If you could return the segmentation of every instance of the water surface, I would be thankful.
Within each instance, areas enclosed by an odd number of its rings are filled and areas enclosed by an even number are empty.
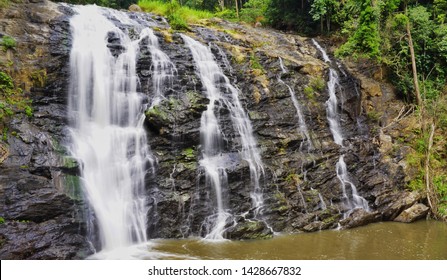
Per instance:
[[[373,224],[363,227],[347,230],[337,230],[277,236],[269,240],[212,242],[195,239],[173,240],[155,240],[150,249],[154,255],[158,255],[161,259],[292,259],[315,260],[334,259],[371,260],[378,259],[391,260],[395,259],[402,260],[447,259],[447,223],[432,221],[421,221],[409,224],[390,222]]]

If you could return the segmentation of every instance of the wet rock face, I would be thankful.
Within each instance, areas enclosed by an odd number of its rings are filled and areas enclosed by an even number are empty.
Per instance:
[[[227,167],[228,186],[224,192],[224,207],[235,216],[227,222],[224,236],[233,239],[271,238],[273,232],[293,232],[355,227],[380,220],[395,220],[406,209],[425,199],[422,195],[404,191],[405,170],[395,161],[383,158],[380,152],[381,141],[371,138],[375,124],[369,123],[362,107],[365,98],[356,78],[343,68],[339,68],[340,86],[336,92],[339,102],[340,122],[345,141],[343,147],[334,143],[326,116],[328,65],[318,58],[319,54],[307,38],[261,29],[252,29],[220,21],[220,30],[232,30],[228,32],[195,26],[193,37],[209,46],[223,72],[239,90],[239,98],[251,122],[264,164],[264,172],[260,179],[264,203],[257,216],[252,206],[250,168],[240,155],[241,141],[232,124],[228,108],[220,104],[218,114],[224,138],[222,159]],[[63,259],[82,258],[90,253],[84,215],[86,207],[79,185],[79,164],[68,157],[65,147],[69,140],[67,109],[69,86],[69,56],[71,43],[69,19],[73,12],[69,7],[34,1],[25,16],[15,8],[15,21],[23,16],[22,26],[40,27],[39,38],[19,38],[24,56],[16,58],[26,61],[25,55],[38,49],[41,54],[31,62],[46,70],[45,84],[33,84],[28,88],[33,100],[34,117],[18,116],[10,122],[7,157],[0,168],[0,215],[7,221],[0,225],[0,255],[1,259],[24,258]],[[150,24],[159,40],[160,47],[169,57],[177,70],[171,84],[165,86],[165,98],[157,105],[147,110],[145,122],[149,145],[157,160],[154,170],[148,170],[146,181],[149,209],[147,225],[149,238],[176,238],[206,235],[206,220],[215,207],[215,193],[206,187],[204,170],[200,165],[200,118],[208,103],[191,54],[178,33],[170,34],[163,20],[155,18]],[[344,155],[350,180],[357,188],[359,194],[367,200],[371,211],[354,210],[349,217],[343,217],[347,210],[336,168],[340,155]],[[140,80],[139,89],[150,101],[153,96],[151,49],[142,41],[136,69]],[[300,129],[296,108],[291,97],[291,89],[300,104],[309,131],[310,143]],[[118,39],[109,34],[110,51],[117,56],[122,50]],[[279,56],[283,61],[286,71],[281,70]],[[15,34],[27,34],[24,30],[18,29]],[[418,216],[426,210],[418,208]]]
[[[68,63],[70,47],[69,24],[69,13],[63,14],[65,8],[47,1],[32,1],[25,5],[13,4],[2,12],[12,15],[4,17],[0,15],[3,31],[17,40],[17,49],[8,56],[16,68],[11,75],[17,83],[32,100],[33,117],[17,114],[8,123],[8,132],[6,141],[1,144],[7,147],[8,157],[0,164],[0,216],[6,221],[0,225],[0,259],[80,259],[92,253],[86,235],[86,224],[82,213],[86,206],[82,201],[79,188],[78,168],[76,163],[68,157],[63,145],[68,137],[67,124],[67,92],[69,84],[69,67]]]
[[[309,41],[304,38],[267,31],[252,36],[260,40],[271,42],[260,47],[254,47],[258,42],[249,35],[253,31],[225,23],[220,23],[226,28],[236,30],[245,36],[229,36],[225,33],[201,27],[194,30],[198,40],[208,45],[225,74],[240,91],[239,97],[252,123],[266,170],[261,182],[265,204],[261,211],[263,220],[275,231],[281,232],[312,231],[337,228],[351,228],[382,220],[391,220],[413,204],[396,205],[401,198],[409,195],[404,189],[402,169],[383,159],[380,153],[380,142],[371,138],[371,125],[362,109],[363,95],[357,79],[341,66],[334,66],[339,72],[340,79],[336,94],[339,101],[340,124],[345,141],[343,147],[334,143],[328,124],[326,113],[328,66],[318,59],[317,52]],[[158,237],[180,237],[206,234],[204,222],[215,204],[213,191],[204,188],[204,175],[197,163],[200,158],[200,116],[206,104],[191,56],[180,38],[174,36],[173,42],[167,43],[160,34],[161,47],[172,59],[179,71],[172,91],[168,91],[168,98],[158,106],[148,111],[146,120],[149,128],[149,142],[159,161],[155,183],[157,196],[153,219],[152,235]],[[242,161],[228,169],[227,208],[236,213],[235,222],[227,224],[226,237],[235,239],[249,238],[257,234],[245,220],[238,217],[237,213],[248,213],[248,219],[253,217],[250,194],[249,170],[247,164]],[[349,179],[356,187],[360,195],[368,201],[370,212],[359,209],[351,211],[346,206],[336,168],[340,155],[344,155]],[[228,111],[224,107],[219,110],[223,132],[227,136],[226,151],[237,154],[240,140],[229,123]],[[311,145],[300,130],[296,109],[288,86],[294,91],[309,129]],[[287,72],[282,71],[278,57],[282,57]],[[347,189],[348,195],[352,199],[351,189]],[[393,197],[387,202],[387,193]]]

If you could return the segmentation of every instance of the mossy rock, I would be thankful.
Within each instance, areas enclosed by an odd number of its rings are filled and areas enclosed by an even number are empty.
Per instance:
[[[181,155],[185,160],[190,161],[195,161],[197,157],[197,152],[193,147],[189,147],[181,151]]]
[[[79,200],[79,201],[83,199],[80,177],[66,174],[67,175],[63,175],[63,179],[64,193],[69,197],[74,200]]]
[[[186,94],[187,100],[187,104],[186,104],[190,112],[194,114],[200,114],[207,109],[207,106],[209,102],[209,100],[199,93],[194,91],[188,91]]]
[[[263,221],[248,220],[244,220],[240,222],[235,226],[230,228],[225,232],[227,238],[232,239],[246,240],[265,239],[269,239],[273,237],[273,233],[267,226]]]
[[[171,120],[172,114],[167,110],[169,109],[165,107],[160,104],[161,105],[156,105],[148,109],[145,113],[146,117],[146,121],[152,126],[154,126],[158,128],[161,128],[165,126],[167,126],[173,121]]]

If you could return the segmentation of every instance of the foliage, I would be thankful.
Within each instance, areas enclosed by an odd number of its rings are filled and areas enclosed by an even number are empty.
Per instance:
[[[332,0],[314,0],[311,6],[310,14],[312,15],[313,20],[322,22],[321,23],[320,28],[322,33],[323,31],[323,21],[326,20],[326,26],[327,32],[330,32],[331,27],[330,27],[332,19],[332,18],[336,16],[338,11],[340,7],[340,1]]]
[[[381,39],[379,33],[379,19],[376,8],[372,6],[368,0],[362,0],[361,10],[360,15],[356,23],[352,26],[355,30],[351,33],[347,42],[336,51],[336,56],[361,55],[377,60],[381,60],[381,50],[380,52]],[[350,24],[354,24],[351,21]]]
[[[131,5],[136,3],[138,1],[134,0],[56,0],[56,2],[65,2],[73,4],[87,5],[88,4],[95,4],[101,6],[115,8],[121,8],[126,9]]]
[[[312,18],[310,12],[309,14],[311,1],[282,0],[270,0],[266,14],[266,21],[274,27],[279,29],[286,30],[294,30],[301,33],[313,34],[316,26],[317,26]]]
[[[9,5],[10,1],[8,0],[0,0],[0,9],[5,8]]]
[[[200,20],[212,18],[214,16],[212,12],[201,10],[196,10],[192,8],[186,6],[182,6],[175,0],[169,2],[165,2],[158,0],[141,0],[138,4],[145,12],[149,12],[157,14],[162,16],[166,16],[172,28],[176,30],[189,30],[188,24],[192,24],[199,23]]]
[[[9,36],[4,36],[0,38],[0,45],[2,46],[2,50],[5,51],[7,51],[9,49],[14,49],[16,47],[16,43],[17,44],[15,39]]]
[[[21,88],[16,88],[11,77],[6,73],[0,71],[0,127],[6,118],[12,116],[16,112],[20,111],[24,112],[28,116],[32,116],[33,112],[31,106],[31,101],[23,95]]]
[[[265,17],[268,6],[270,4],[270,0],[248,0],[250,1],[246,2],[241,10],[241,20],[250,23],[260,22],[264,22],[265,24]]]
[[[0,224],[1,224],[5,223],[5,219],[2,217],[0,217]]]

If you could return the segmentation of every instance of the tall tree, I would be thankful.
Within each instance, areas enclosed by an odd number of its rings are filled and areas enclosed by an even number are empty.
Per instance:
[[[410,19],[409,21],[408,14],[408,10],[407,3],[405,3],[405,14],[407,15],[406,26],[406,30],[408,38],[408,43],[410,51],[413,76],[413,80],[417,104],[421,109],[423,104],[419,87],[418,74],[416,62],[416,58],[414,48],[411,32]]]

